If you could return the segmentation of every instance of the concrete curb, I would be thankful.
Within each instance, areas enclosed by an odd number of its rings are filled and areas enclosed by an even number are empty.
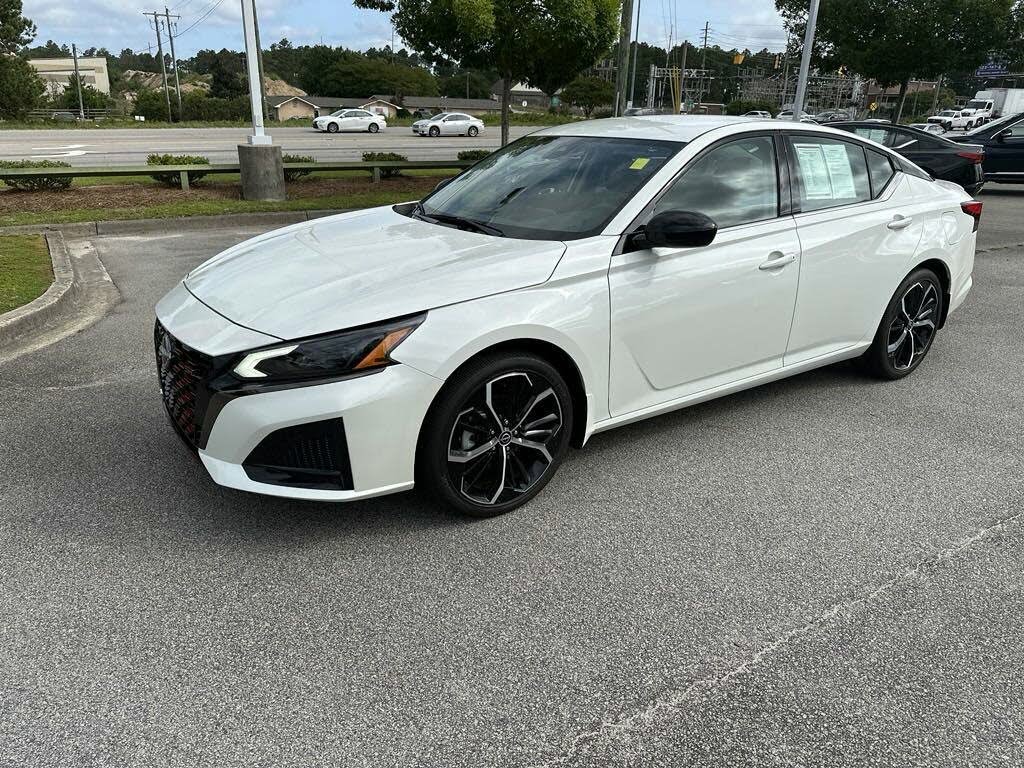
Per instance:
[[[221,227],[274,225],[283,226],[350,211],[355,209],[285,211],[148,219],[83,222],[59,224],[26,225],[0,228],[0,234],[36,234],[61,233],[66,237],[92,237],[110,235],[150,234],[157,232],[176,232],[184,229],[193,230],[215,229]]]
[[[76,280],[69,253],[62,233],[58,231],[46,231],[45,237],[50,255],[54,274],[54,281],[42,295],[25,305],[0,315],[0,348],[43,325],[74,303],[80,290],[80,285]]]

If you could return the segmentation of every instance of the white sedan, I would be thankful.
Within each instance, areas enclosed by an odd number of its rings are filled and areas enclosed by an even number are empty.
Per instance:
[[[383,116],[361,109],[342,109],[328,115],[316,117],[312,123],[315,130],[331,133],[336,133],[340,131],[351,132],[364,132],[375,133],[387,128],[386,120]]]
[[[435,137],[443,135],[465,135],[471,137],[475,137],[485,132],[485,127],[482,120],[467,114],[446,112],[415,122],[412,127],[413,133],[418,135]]]
[[[879,379],[901,379],[923,364],[941,329],[970,291],[981,203],[881,146],[824,126],[736,118],[664,116],[599,120],[543,129],[498,151],[417,202],[386,206],[299,223],[233,246],[193,271],[156,306],[155,338],[160,387],[171,422],[217,483],[244,491],[341,502],[420,487],[465,515],[487,516],[508,512],[540,492],[573,446],[582,447],[593,434],[839,361],[853,359]]]

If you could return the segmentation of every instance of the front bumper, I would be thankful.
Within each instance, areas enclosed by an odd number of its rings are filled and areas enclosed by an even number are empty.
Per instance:
[[[329,501],[346,501],[409,489],[413,486],[416,448],[421,424],[443,381],[402,363],[355,377],[300,385],[264,385],[240,382],[229,374],[240,353],[276,340],[238,326],[205,307],[179,284],[157,307],[158,323],[155,332],[158,375],[165,408],[178,434],[199,457],[214,481],[226,487],[278,496]],[[331,473],[333,482],[309,483],[309,475],[326,468],[344,470]],[[267,444],[275,444],[280,460],[266,460]],[[338,453],[339,461],[324,465],[324,451]],[[310,432],[327,435],[327,443],[307,440]],[[282,468],[299,468],[298,472],[278,471]]]

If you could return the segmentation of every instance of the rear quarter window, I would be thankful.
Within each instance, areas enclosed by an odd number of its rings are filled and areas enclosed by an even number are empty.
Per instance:
[[[895,174],[892,163],[886,154],[865,147],[866,157],[873,199],[878,197],[888,184]]]

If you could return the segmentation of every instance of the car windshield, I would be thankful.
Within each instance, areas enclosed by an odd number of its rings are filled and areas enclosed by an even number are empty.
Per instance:
[[[563,136],[527,136],[513,143],[480,162],[425,198],[417,210],[427,217],[442,217],[451,221],[461,220],[496,229],[508,237],[548,240],[574,239],[597,234],[621,208],[685,144],[678,142],[622,138]]]
[[[443,119],[447,117],[449,113],[439,113],[439,114],[431,116],[429,119],[434,121]]]
[[[957,114],[953,111],[949,110],[944,110],[939,113],[939,116],[947,117],[954,116]]]
[[[983,109],[986,105],[986,101],[974,100],[967,103],[967,108],[976,109]]]
[[[339,117],[343,115],[343,113],[347,111],[346,109],[341,109],[331,113],[330,117],[331,116],[335,117]]]

